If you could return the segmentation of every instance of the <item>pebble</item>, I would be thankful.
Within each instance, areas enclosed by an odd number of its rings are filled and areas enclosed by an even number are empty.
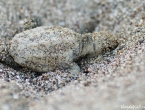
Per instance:
[[[1,70],[0,68],[0,72],[3,72],[2,68]]]

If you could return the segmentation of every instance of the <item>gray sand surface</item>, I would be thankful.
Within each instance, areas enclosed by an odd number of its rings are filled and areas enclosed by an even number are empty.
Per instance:
[[[57,71],[39,74],[25,68],[12,68],[0,60],[0,110],[121,110],[119,109],[128,110],[124,107],[136,107],[136,110],[145,110],[145,43],[144,39],[145,35],[145,0],[60,0],[0,0],[0,38],[7,40],[12,39],[14,35],[24,30],[25,26],[23,25],[26,18],[30,19],[34,16],[41,19],[42,25],[53,26],[60,26],[69,28],[79,33],[93,32],[97,32],[102,30],[109,31],[117,38],[120,44],[115,50],[102,56],[99,56],[98,59],[94,59],[94,63],[86,62],[87,58],[80,61],[82,68],[81,72],[77,75],[68,74],[67,71]],[[88,73],[85,73],[84,67]]]

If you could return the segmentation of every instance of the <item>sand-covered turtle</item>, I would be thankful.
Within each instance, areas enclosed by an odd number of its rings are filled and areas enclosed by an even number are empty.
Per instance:
[[[55,27],[41,26],[43,27],[39,27],[25,31],[15,35],[13,39],[9,42],[8,43],[4,42],[1,38],[0,44],[1,42],[0,48],[1,56],[4,55],[2,52],[7,54],[10,63],[15,63],[21,65],[22,67],[26,67],[38,72],[45,72],[52,71],[56,69],[66,69],[70,71],[72,73],[76,73],[80,71],[80,69],[76,62],[78,61],[80,57],[86,56],[86,55],[91,57],[102,54],[111,49],[115,49],[118,44],[114,36],[113,36],[108,32],[89,33],[83,34],[79,34],[67,28],[59,27]]]

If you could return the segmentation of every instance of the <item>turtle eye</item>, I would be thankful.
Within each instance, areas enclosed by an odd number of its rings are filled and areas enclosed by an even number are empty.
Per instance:
[[[112,47],[108,47],[110,51],[111,49],[112,51]]]

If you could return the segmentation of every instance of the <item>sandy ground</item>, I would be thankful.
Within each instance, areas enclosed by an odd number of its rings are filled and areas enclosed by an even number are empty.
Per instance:
[[[0,38],[11,39],[15,34],[24,30],[24,26],[23,24],[26,18],[30,19],[35,16],[41,19],[42,25],[59,26],[67,27],[79,33],[93,32],[102,31],[100,30],[111,31],[118,40],[120,44],[115,50],[102,56],[100,60],[95,60],[95,63],[85,63],[86,59],[82,59],[82,71],[76,76],[69,74],[65,71],[62,72],[58,70],[51,72],[40,74],[34,72],[25,68],[14,69],[10,67],[3,62],[0,63],[0,110],[71,110],[117,110],[122,109],[124,110],[136,108],[136,110],[145,110],[145,43],[144,39],[145,33],[145,1],[143,0],[79,0],[61,0],[63,1],[55,0],[6,0],[0,0]],[[88,73],[84,73],[84,68],[88,68]]]

